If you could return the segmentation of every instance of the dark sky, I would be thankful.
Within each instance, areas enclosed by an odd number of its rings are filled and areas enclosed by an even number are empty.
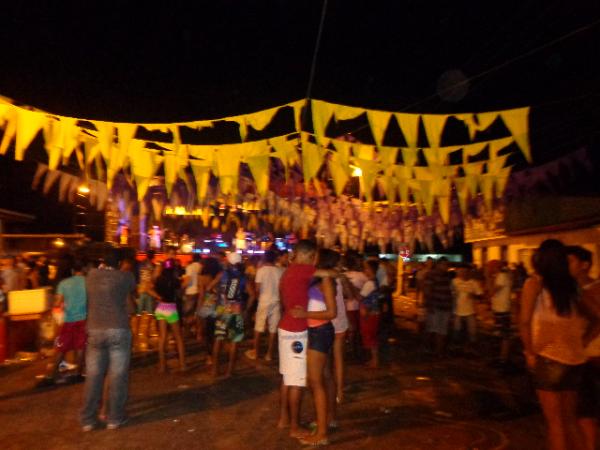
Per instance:
[[[14,2],[3,6],[0,18],[1,57],[0,94],[58,114],[115,121],[160,122],[207,119],[251,112],[305,97],[322,5],[322,0],[220,1],[202,2],[163,2],[159,8],[145,7],[139,2],[81,2],[75,9],[54,1],[33,7],[30,2]],[[507,0],[500,2],[329,0],[311,97],[369,108],[428,113],[440,113],[493,110],[532,105],[531,138],[535,165],[585,146],[598,149],[600,124],[600,1],[555,1]],[[470,79],[465,97],[458,101],[444,101],[437,93],[441,77],[450,70],[460,70]],[[548,44],[577,29],[583,30],[553,44]]]

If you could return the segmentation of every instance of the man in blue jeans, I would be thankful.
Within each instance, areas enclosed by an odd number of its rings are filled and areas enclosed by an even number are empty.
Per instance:
[[[88,310],[87,325],[88,339],[86,351],[86,381],[84,391],[84,405],[81,415],[82,431],[90,431],[98,425],[98,411],[102,398],[105,377],[108,376],[107,421],[107,429],[117,429],[126,422],[125,406],[128,394],[128,376],[131,352],[131,336],[127,303],[134,300],[132,294],[136,286],[133,273],[118,270],[117,249],[107,252],[104,263],[98,268],[90,270],[86,278],[86,285],[88,301]]]

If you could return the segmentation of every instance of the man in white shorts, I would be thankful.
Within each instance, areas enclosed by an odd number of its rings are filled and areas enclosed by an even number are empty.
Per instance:
[[[310,282],[315,273],[316,251],[316,246],[312,241],[302,240],[295,246],[293,262],[283,274],[280,283],[281,300],[284,308],[283,316],[279,324],[279,366],[282,376],[279,428],[290,427],[290,437],[302,438],[308,434],[299,427],[299,412],[303,390],[306,385],[307,369],[306,363],[307,345],[307,319],[294,318],[291,314],[292,309],[298,306],[306,310],[308,305],[308,291]]]
[[[278,255],[277,250],[268,250],[264,256],[264,264],[257,270],[255,279],[256,287],[259,292],[258,305],[256,314],[254,334],[253,348],[246,351],[245,356],[252,360],[256,360],[259,354],[260,338],[264,332],[267,324],[269,333],[268,348],[265,358],[266,362],[272,360],[274,344],[277,333],[277,328],[281,315],[281,310],[279,292],[279,285],[283,270],[275,265]]]

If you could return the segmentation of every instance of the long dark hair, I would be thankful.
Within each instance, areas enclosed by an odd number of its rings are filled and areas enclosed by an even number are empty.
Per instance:
[[[560,241],[555,239],[549,239],[542,242],[532,259],[533,266],[535,270],[542,278],[542,285],[550,293],[554,307],[559,315],[564,316],[570,314],[573,307],[577,304],[578,298],[578,289],[576,280],[570,275],[568,267],[567,250],[566,246]]]

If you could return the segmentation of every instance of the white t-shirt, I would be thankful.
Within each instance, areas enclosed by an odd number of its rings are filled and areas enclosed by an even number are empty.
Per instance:
[[[185,292],[186,295],[193,295],[198,294],[198,276],[200,272],[202,267],[199,262],[193,262],[187,266],[185,270],[185,274],[189,279]]]
[[[474,301],[472,295],[481,295],[483,292],[478,282],[472,279],[467,280],[463,280],[459,278],[452,279],[452,288],[455,300],[455,314],[459,316],[467,316],[475,314]]]
[[[371,280],[367,280],[360,291],[360,294],[363,298],[366,297],[374,291],[377,287],[375,281]]]
[[[279,285],[283,270],[276,266],[270,265],[266,265],[259,268],[256,273],[255,280],[259,287],[259,303],[271,304],[280,300],[279,293]]]
[[[360,292],[365,284],[369,280],[363,272],[353,271],[349,271],[345,273],[345,274],[348,279],[353,286]],[[354,299],[346,301],[346,309],[349,311],[354,311],[359,310],[359,301]]]
[[[491,303],[492,312],[504,313],[502,312],[510,312],[511,308],[511,304],[510,300],[511,294],[511,278],[509,273],[500,271],[496,277],[494,284],[495,288],[501,288],[492,296]]]

